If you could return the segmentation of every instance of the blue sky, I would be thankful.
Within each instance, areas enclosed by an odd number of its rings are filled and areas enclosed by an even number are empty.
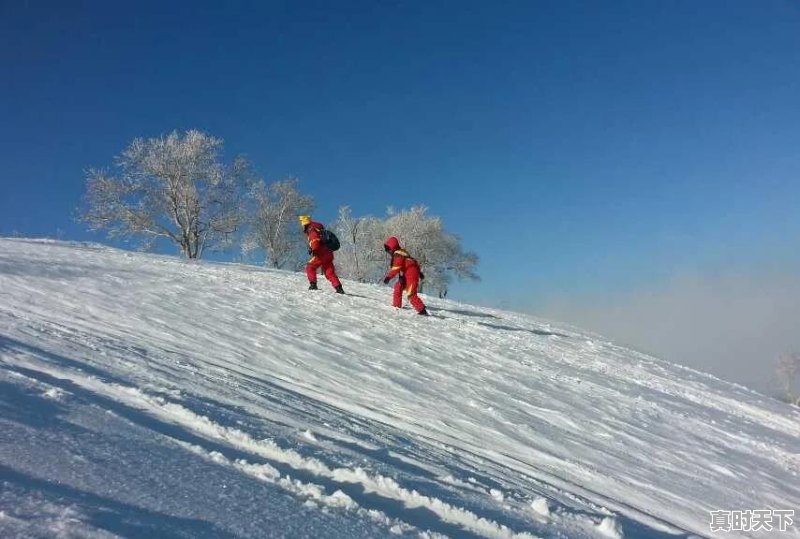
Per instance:
[[[708,273],[797,263],[800,230],[800,3],[793,1],[686,0],[463,2],[30,2],[0,3],[0,234],[53,235],[59,228],[67,239],[99,239],[71,220],[84,188],[83,168],[107,165],[133,139],[197,127],[225,140],[228,154],[246,153],[267,179],[298,175],[303,189],[318,198],[317,218],[331,221],[339,205],[351,204],[356,214],[382,214],[387,206],[427,205],[481,257],[482,283],[455,287],[457,297],[476,302],[532,310],[554,298],[579,298],[648,288],[686,271]]]

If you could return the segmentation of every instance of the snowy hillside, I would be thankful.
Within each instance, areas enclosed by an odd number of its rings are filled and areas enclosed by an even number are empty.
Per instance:
[[[0,537],[388,537],[622,537],[719,536],[800,537],[800,525],[786,532],[709,532],[710,510],[800,509],[800,413],[741,387],[622,348],[599,337],[516,314],[427,298],[434,318],[390,308],[390,287],[344,283],[348,296],[336,296],[323,279],[320,292],[307,291],[304,275],[243,266],[183,261],[96,246],[0,238]]]

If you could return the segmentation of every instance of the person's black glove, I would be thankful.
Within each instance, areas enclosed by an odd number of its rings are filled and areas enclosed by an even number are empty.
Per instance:
[[[313,252],[311,248],[308,248],[308,254],[311,255],[312,255]]]
[[[422,272],[421,270],[420,272],[420,279],[423,280],[425,279],[425,277],[423,273]]]
[[[383,280],[384,285],[385,284],[388,284],[391,279],[389,277],[385,277]]]

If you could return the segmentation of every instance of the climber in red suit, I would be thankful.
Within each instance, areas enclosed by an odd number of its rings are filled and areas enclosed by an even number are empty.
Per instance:
[[[401,249],[398,239],[394,237],[389,237],[384,244],[385,251],[391,254],[390,268],[382,281],[387,285],[391,279],[399,275],[398,281],[394,284],[393,297],[393,307],[402,308],[402,294],[405,289],[409,301],[418,314],[427,316],[428,313],[424,304],[417,294],[420,279],[424,278],[417,260],[410,256],[405,250]]]
[[[311,220],[311,216],[301,215],[298,219],[308,239],[309,248],[308,252],[312,256],[306,265],[305,269],[309,282],[309,290],[317,290],[317,269],[321,268],[325,276],[334,288],[337,293],[344,294],[343,288],[336,274],[334,263],[334,254],[332,250],[321,241],[320,232],[324,227],[322,224]]]

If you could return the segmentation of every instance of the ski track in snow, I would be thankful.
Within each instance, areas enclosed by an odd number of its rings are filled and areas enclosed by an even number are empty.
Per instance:
[[[336,296],[324,284],[318,292],[305,291],[304,275],[229,264],[197,263],[83,244],[0,239],[0,418],[0,536],[148,537],[155,530],[165,537],[367,537],[388,536],[521,538],[534,537],[709,537],[709,509],[800,509],[800,414],[794,409],[737,385],[627,349],[575,328],[556,327],[531,317],[428,298],[433,320],[389,307],[390,288],[344,283],[351,296]],[[786,534],[800,537],[797,526]]]

